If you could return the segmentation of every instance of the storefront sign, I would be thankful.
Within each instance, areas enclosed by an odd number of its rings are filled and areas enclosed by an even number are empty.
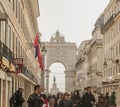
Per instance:
[[[14,58],[12,59],[13,63],[13,64],[18,65],[23,65],[23,58]]]

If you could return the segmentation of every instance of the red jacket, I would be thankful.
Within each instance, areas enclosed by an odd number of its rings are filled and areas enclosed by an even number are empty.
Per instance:
[[[48,100],[46,98],[44,101],[44,105],[45,104],[47,105],[44,107],[48,107]]]

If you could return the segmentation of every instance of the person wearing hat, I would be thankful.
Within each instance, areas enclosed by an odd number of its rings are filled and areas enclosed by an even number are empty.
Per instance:
[[[67,92],[65,92],[63,98],[60,102],[59,107],[72,107],[72,101],[69,96],[71,95]]]

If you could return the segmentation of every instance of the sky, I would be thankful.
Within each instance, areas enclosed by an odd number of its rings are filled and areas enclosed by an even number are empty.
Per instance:
[[[53,36],[58,29],[59,31],[59,32],[65,36],[66,43],[67,42],[73,42],[77,44],[78,47],[82,41],[88,39],[89,39],[93,36],[91,35],[93,28],[94,30],[94,25],[97,19],[102,13],[105,8],[109,2],[109,0],[39,0],[40,16],[38,19],[38,22],[39,30],[42,34],[41,41],[50,41],[51,36]],[[65,87],[64,88],[65,83],[64,83],[65,79],[65,76],[63,72],[64,71],[64,67],[59,64],[54,64],[56,65],[52,65],[50,69],[51,69],[50,80],[49,79],[50,84],[50,88],[52,87],[53,79],[54,75],[55,75],[57,79],[56,81],[60,90],[60,91],[64,91]],[[64,81],[61,83],[61,79],[62,80]],[[60,85],[63,84],[63,87]],[[59,71],[61,72],[58,72]]]
[[[50,67],[51,72],[49,74],[49,82],[50,86],[49,87],[49,91],[53,86],[53,79],[55,75],[57,85],[57,89],[58,87],[60,92],[65,92],[65,72],[64,74],[65,69],[64,65],[60,63],[56,62],[57,63],[53,63]],[[62,84],[62,85],[61,86],[61,84]]]
[[[56,30],[59,30],[60,33],[64,35],[67,42],[74,42],[79,46],[82,41],[88,39],[92,38],[91,33],[94,28],[94,25],[97,19],[103,11],[109,2],[109,0],[39,0],[40,16],[38,19],[39,30],[42,34],[41,40],[44,41],[49,41],[52,35],[55,34]]]

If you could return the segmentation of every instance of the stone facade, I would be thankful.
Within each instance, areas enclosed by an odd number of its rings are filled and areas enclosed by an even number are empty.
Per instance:
[[[108,66],[105,66],[104,71],[104,78],[103,91],[106,92],[112,93],[113,91],[118,92],[120,90],[119,88],[120,76],[119,77],[120,70],[120,66],[119,62],[120,58],[120,0],[111,0],[107,7],[105,9],[103,13],[104,17],[104,23],[102,28],[101,31],[103,33],[104,37],[104,58],[105,56],[104,61],[105,63],[104,64]],[[120,98],[120,94],[118,93],[117,94],[117,100],[119,100]],[[117,101],[117,103],[118,107],[120,106],[120,101]]]
[[[23,96],[26,100],[30,94],[31,93],[33,92],[33,87],[35,84],[40,82],[40,79],[38,75],[38,72],[41,72],[37,69],[39,68],[36,63],[37,63],[36,59],[34,57],[34,51],[31,47],[31,42],[33,45],[33,39],[36,33],[37,31],[38,33],[37,19],[36,19],[39,15],[38,1],[36,0],[0,0],[0,57],[1,55],[0,62],[0,107],[9,107],[9,99],[11,96],[18,88],[23,87],[24,89],[24,91]],[[20,73],[16,74],[16,66],[13,64],[12,59],[13,58],[23,58],[23,66],[22,73]]]
[[[75,80],[76,82],[75,81],[76,85],[76,89],[79,90],[83,91],[86,86],[87,88],[87,69],[86,54],[86,50],[87,48],[90,44],[90,40],[85,40],[87,41],[83,41],[80,45],[77,50],[77,54],[76,58],[77,60],[76,67],[76,71]]]
[[[51,65],[52,64],[56,62],[58,62],[62,63],[65,67],[65,82],[66,80],[65,84],[66,86],[65,89],[67,91],[71,91],[75,88],[74,87],[73,79],[75,71],[75,67],[76,57],[75,59],[76,53],[76,44],[74,43],[69,43],[68,41],[68,44],[65,40],[63,35],[58,32],[60,31],[58,31],[56,32],[54,37],[51,37],[51,41],[49,42],[45,42],[41,44],[46,47],[47,52],[46,57],[46,68],[48,71]]]
[[[83,41],[78,49],[78,53],[77,58],[78,59],[76,65],[76,73],[77,83],[79,87],[78,89],[83,88],[80,90],[82,90],[87,86],[91,86],[93,91],[95,90],[96,91],[101,91],[102,85],[102,81],[103,65],[103,35],[101,33],[101,28],[103,20],[103,16],[99,17],[101,18],[98,18],[97,22],[95,24],[95,28],[92,33],[92,38],[91,40]]]

